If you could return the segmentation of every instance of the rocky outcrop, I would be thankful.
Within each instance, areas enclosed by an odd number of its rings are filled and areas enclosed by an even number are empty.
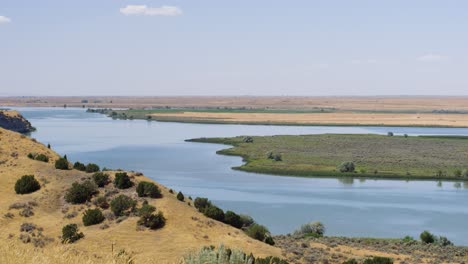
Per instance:
[[[10,110],[0,110],[0,127],[9,130],[21,133],[28,133],[35,130],[35,129],[28,120],[25,119],[21,114],[16,111]]]

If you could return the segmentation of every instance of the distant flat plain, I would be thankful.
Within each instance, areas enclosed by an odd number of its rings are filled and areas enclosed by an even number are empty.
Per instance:
[[[82,96],[78,97],[0,97],[0,106],[42,106],[100,108],[120,108],[147,109],[144,111],[128,112],[126,116],[132,116],[136,119],[147,119],[150,115],[152,120],[167,121],[205,123],[271,124],[323,125],[423,126],[468,127],[468,97],[437,97],[433,96],[421,97],[416,96],[406,97],[297,97],[281,96],[275,97],[239,96],[235,97],[219,96],[126,97],[91,97]]]

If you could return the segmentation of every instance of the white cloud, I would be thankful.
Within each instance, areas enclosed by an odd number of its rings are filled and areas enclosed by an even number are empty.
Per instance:
[[[448,57],[443,55],[430,53],[421,56],[416,59],[423,62],[432,62],[443,61],[448,59]]]
[[[11,19],[7,17],[3,16],[0,16],[0,24],[4,24],[12,22],[11,21]]]
[[[149,7],[145,5],[127,5],[126,7],[122,8],[120,8],[120,12],[125,15],[139,15],[160,16],[175,16],[182,15],[182,11],[179,7],[173,6]]]
[[[377,60],[373,59],[369,59],[361,60],[355,59],[357,60],[353,60],[352,59],[351,64],[376,64],[377,62]]]

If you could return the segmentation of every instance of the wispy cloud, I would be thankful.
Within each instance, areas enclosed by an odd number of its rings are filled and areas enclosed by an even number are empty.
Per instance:
[[[443,61],[448,59],[448,57],[443,55],[430,53],[429,54],[425,54],[417,58],[418,61],[427,62],[432,62]]]
[[[0,24],[4,24],[12,22],[11,21],[11,19],[5,16],[0,16]]]
[[[149,7],[145,5],[127,5],[126,7],[120,8],[120,12],[125,15],[138,15],[159,16],[175,16],[182,15],[182,11],[179,7],[173,6],[150,7]]]
[[[351,61],[351,64],[376,64],[377,62],[377,60],[373,59],[365,59],[363,60],[357,59]]]

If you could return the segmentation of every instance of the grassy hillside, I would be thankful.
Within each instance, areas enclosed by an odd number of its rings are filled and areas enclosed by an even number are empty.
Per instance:
[[[134,216],[117,220],[106,219],[101,225],[83,226],[82,217],[86,209],[96,207],[92,202],[75,205],[65,202],[64,195],[67,189],[75,182],[82,182],[90,178],[92,174],[74,170],[56,170],[53,163],[60,157],[51,150],[32,139],[0,128],[0,263],[129,263],[130,259],[137,263],[178,263],[184,256],[205,246],[223,244],[227,247],[239,249],[257,256],[281,255],[281,250],[248,237],[240,230],[205,217],[192,206],[193,202],[187,199],[182,203],[165,187],[157,184],[162,191],[162,198],[155,199],[138,197],[134,187],[119,191],[111,184],[99,189],[99,195],[108,194],[111,199],[120,194],[125,194],[138,201],[138,208],[145,199],[167,218],[165,227],[155,230],[137,227],[138,217]],[[17,180],[24,175],[34,175],[41,185],[40,190],[29,194],[16,194],[14,187]],[[73,244],[61,244],[62,227],[71,223],[77,224],[84,237]],[[29,153],[43,154],[49,158],[48,163],[27,158]],[[141,181],[153,181],[136,173],[128,173],[135,184]],[[30,233],[19,230],[23,224],[32,224],[36,226],[36,230]],[[33,211],[33,215],[25,216],[25,208],[27,212]],[[109,171],[112,180],[116,172]],[[32,241],[25,241],[26,234]]]
[[[397,178],[420,179],[449,179],[464,180],[468,178],[468,138],[462,137],[415,137],[368,135],[342,135],[327,134],[323,135],[283,136],[248,137],[252,142],[245,142],[247,137],[221,138],[205,138],[190,140],[198,142],[218,143],[231,145],[235,147],[219,151],[220,154],[242,156],[247,163],[235,169],[256,172],[283,175],[306,176],[339,176]],[[352,162],[355,168],[354,172],[342,172],[337,168],[344,162]],[[280,161],[274,159],[278,154]]]

